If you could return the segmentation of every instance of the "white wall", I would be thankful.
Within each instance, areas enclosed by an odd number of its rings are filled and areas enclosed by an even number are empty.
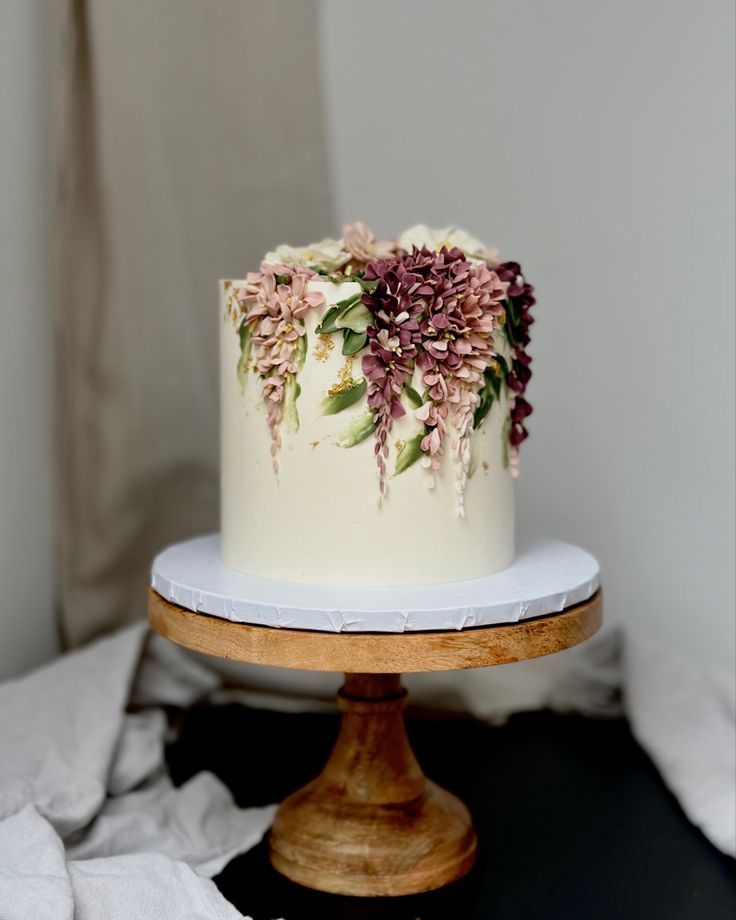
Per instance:
[[[522,474],[517,492],[521,527],[581,543],[603,562],[608,616],[666,637],[701,659],[733,666],[734,654],[734,269],[734,6],[732,0],[452,0],[322,0],[325,73],[340,221],[363,219],[383,236],[417,222],[458,224],[521,261],[538,290],[537,323],[534,327],[531,437],[522,449]]]
[[[52,182],[50,146],[48,59],[49,34],[45,28],[43,0],[1,0],[0,5],[0,473],[0,679],[16,674],[50,657],[57,649],[52,603],[51,501],[52,406],[52,273],[51,256]]]

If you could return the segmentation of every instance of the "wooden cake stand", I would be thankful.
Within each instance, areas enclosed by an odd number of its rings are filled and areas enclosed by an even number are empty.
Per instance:
[[[407,692],[401,688],[400,673],[455,670],[503,664],[550,654],[579,644],[599,630],[602,616],[601,592],[564,611],[509,625],[483,626],[454,631],[386,633],[350,633],[313,631],[236,623],[172,605],[151,589],[149,595],[149,619],[153,629],[173,642],[201,653],[245,662],[289,668],[345,672],[345,683],[338,696],[343,719],[337,741],[325,768],[317,778],[287,798],[279,808],[270,835],[271,864],[285,876],[305,886],[343,895],[370,896],[404,895],[442,887],[468,873],[475,860],[476,838],[469,812],[457,798],[425,777],[408,743],[402,714]]]

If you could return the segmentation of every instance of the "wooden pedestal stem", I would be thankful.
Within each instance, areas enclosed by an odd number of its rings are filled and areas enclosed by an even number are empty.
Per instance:
[[[406,696],[397,674],[348,674],[338,699],[343,714],[338,740],[321,775],[285,800],[279,809],[270,836],[271,862],[278,871],[302,885],[339,894],[364,896],[401,895],[438,888],[466,874],[475,861],[476,841],[469,812],[457,798],[425,778],[407,739],[402,712]]]

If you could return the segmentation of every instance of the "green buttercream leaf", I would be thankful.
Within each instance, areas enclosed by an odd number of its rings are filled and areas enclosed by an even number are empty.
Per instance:
[[[320,325],[317,329],[317,334],[330,334],[342,329],[346,329],[360,333],[364,333],[372,317],[368,310],[360,304],[361,294],[356,293],[332,306],[325,314]]]
[[[508,365],[503,355],[497,354],[494,358],[494,363],[484,370],[484,385],[479,394],[480,402],[474,413],[474,428],[478,427],[488,414],[495,400],[500,401],[503,388],[507,387]]]
[[[474,438],[471,443],[471,452],[470,461],[468,469],[467,478],[470,479],[474,476],[478,466],[478,460],[476,448],[476,443]]]
[[[377,420],[373,412],[369,410],[362,415],[357,417],[338,437],[335,442],[338,447],[345,448],[349,448],[361,443],[371,436],[377,424]]]
[[[360,285],[363,292],[372,293],[376,288],[379,282],[378,279],[369,280],[365,280],[363,272],[358,272],[353,274],[339,275],[339,274],[332,276],[332,280],[336,283],[356,282]]]
[[[496,399],[500,399],[501,393],[501,389],[503,381],[500,366],[486,368],[484,375],[486,382],[491,388]]]
[[[354,355],[367,345],[367,334],[355,332],[347,329],[344,332],[344,341],[342,350],[342,354],[346,356]]]
[[[241,353],[237,366],[237,375],[241,385],[241,389],[244,388],[247,380],[251,350],[252,328],[244,318],[238,329],[238,333],[240,345]]]
[[[346,311],[360,302],[361,294],[358,292],[336,303],[335,305],[341,315]]]
[[[474,418],[473,427],[477,429],[490,411],[494,400],[494,394],[493,389],[490,383],[487,381],[480,393],[480,401],[474,412]]]
[[[343,311],[335,321],[335,325],[339,328],[348,329],[353,332],[362,334],[366,332],[367,328],[373,321],[373,317],[369,310],[359,301],[359,294],[356,302]]]
[[[289,432],[296,433],[299,429],[299,417],[296,405],[297,400],[301,393],[301,388],[294,374],[288,374],[286,377],[284,391],[284,398],[282,406],[283,419]]]
[[[404,386],[403,392],[407,397],[413,408],[416,409],[420,408],[423,403],[421,395],[411,386]]]
[[[295,362],[298,372],[303,369],[308,349],[308,344],[307,335],[305,331],[304,335],[300,336],[297,340],[296,347]]]
[[[521,324],[519,312],[514,302],[514,298],[508,298],[505,303],[506,313],[506,321],[503,327],[507,340],[512,348],[516,348],[520,340],[521,330]]]
[[[341,390],[333,395],[325,397],[322,401],[322,406],[323,414],[328,415],[337,414],[357,402],[365,394],[367,387],[367,382],[365,378],[361,378],[354,385]]]
[[[241,322],[241,323],[238,329],[238,334],[241,350],[243,352],[250,349],[250,345],[252,334],[252,327],[247,322],[245,317]]]
[[[421,446],[421,442],[425,435],[425,431],[423,430],[405,442],[398,454],[395,467],[394,475],[399,475],[416,462],[422,455]]]
[[[338,317],[340,310],[338,306],[332,306],[324,315],[322,321],[316,329],[317,335],[330,334],[336,332],[337,328],[334,324],[334,320]]]

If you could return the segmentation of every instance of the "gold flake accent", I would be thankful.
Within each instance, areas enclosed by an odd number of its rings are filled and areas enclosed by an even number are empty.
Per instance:
[[[319,445],[320,441],[318,440],[312,440],[311,443],[312,448],[316,448]]]
[[[319,341],[314,350],[314,356],[317,361],[324,362],[328,360],[331,351],[334,349],[335,345],[331,335],[324,334],[319,336]]]
[[[241,318],[243,312],[242,307],[237,298],[237,290],[230,279],[223,282],[223,290],[226,296],[225,321],[230,320],[237,324]]]
[[[394,445],[397,452],[401,452],[402,451],[405,445],[405,441],[398,438]]]
[[[353,378],[352,373],[353,363],[354,359],[353,356],[347,356],[344,365],[338,372],[338,376],[339,380],[328,390],[328,396],[332,397],[341,392],[354,386],[356,382]]]
[[[489,470],[489,463],[483,460],[482,465],[485,474],[487,474]]]

